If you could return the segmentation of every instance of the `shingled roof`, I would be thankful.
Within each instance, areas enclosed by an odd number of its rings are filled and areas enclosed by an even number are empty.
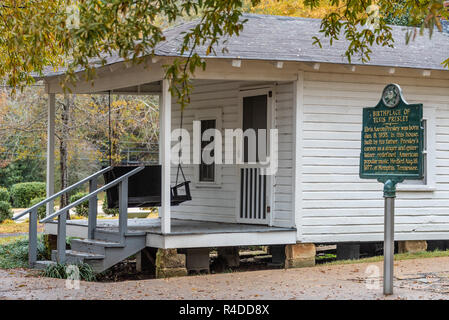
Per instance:
[[[205,58],[226,58],[230,59],[310,62],[348,64],[348,60],[343,55],[349,43],[343,39],[335,41],[331,47],[328,40],[319,32],[321,20],[304,18],[249,14],[243,14],[242,19],[248,19],[240,35],[229,38],[224,45],[228,51],[222,52],[221,47],[216,47],[216,55],[206,55],[205,47],[199,47],[196,53]],[[364,65],[444,70],[442,62],[449,57],[449,34],[435,31],[431,39],[428,35],[420,36],[406,45],[405,37],[407,27],[393,26],[394,48],[376,46],[372,47],[371,60],[363,64],[358,57],[353,57],[352,64],[357,65],[364,64]],[[191,29],[198,21],[192,21],[172,28],[165,31],[166,40],[157,46],[155,52],[156,56],[169,56],[178,57],[180,48],[183,38],[183,33]],[[107,65],[123,61],[120,57],[112,56],[107,59]],[[313,36],[321,37],[323,48],[313,45]],[[44,76],[54,76],[62,72],[48,72]]]

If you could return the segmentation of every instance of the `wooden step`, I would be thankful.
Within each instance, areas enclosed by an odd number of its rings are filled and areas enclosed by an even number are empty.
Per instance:
[[[105,254],[106,248],[124,248],[126,245],[118,242],[113,242],[100,240],[86,239],[73,239],[71,243],[71,249],[75,251],[79,251],[84,252],[98,254]]]
[[[81,257],[82,258],[85,260],[97,260],[104,259],[105,257],[105,255],[92,253],[84,252],[80,251],[68,250],[66,252],[67,256]]]
[[[78,243],[89,244],[98,246],[109,247],[124,247],[125,245],[121,243],[117,242],[113,242],[101,240],[93,239],[73,239],[71,243],[73,246],[73,243]]]
[[[71,243],[71,250],[66,250],[66,264],[88,263],[95,272],[101,272],[120,262],[143,249],[146,245],[146,232],[134,232],[125,234],[125,238],[121,239],[117,232],[100,230],[102,231],[96,233],[96,237],[98,234],[101,238],[91,239],[73,239]],[[57,250],[52,250],[52,260],[56,262]],[[118,242],[122,239],[123,243]]]
[[[95,230],[95,239],[97,240],[109,242],[119,242],[122,240],[118,232],[117,231],[107,230],[97,230],[99,229]],[[139,237],[144,236],[147,234],[144,232],[129,232],[125,234],[125,237]]]
[[[101,260],[105,258],[105,256],[106,255],[93,253],[85,252],[70,250],[66,250],[66,263],[69,264],[73,264],[86,262],[90,260]],[[52,261],[57,261],[56,256],[57,258],[57,250],[53,250],[52,253]]]
[[[44,269],[51,265],[55,265],[56,263],[55,261],[45,260],[42,260],[34,262],[33,267],[34,268],[40,270]]]

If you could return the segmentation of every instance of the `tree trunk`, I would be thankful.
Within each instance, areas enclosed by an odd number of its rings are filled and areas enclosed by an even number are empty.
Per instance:
[[[120,139],[121,125],[120,121],[121,115],[120,108],[117,108],[114,113],[114,110],[112,110],[114,116],[113,119],[113,123],[111,127],[111,151],[110,151],[112,158],[111,165],[120,165],[121,163],[120,150],[120,144],[119,146]]]
[[[68,187],[68,167],[67,163],[68,159],[68,155],[67,140],[69,136],[69,119],[71,100],[71,96],[66,94],[64,101],[62,105],[61,120],[61,124],[60,147],[59,145],[60,153],[60,174],[61,190],[62,190]],[[68,205],[68,194],[63,194],[60,199],[60,207],[62,208]],[[71,219],[69,213],[67,213],[67,219]]]

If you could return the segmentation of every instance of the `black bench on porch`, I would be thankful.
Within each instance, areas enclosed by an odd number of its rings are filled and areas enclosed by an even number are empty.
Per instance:
[[[128,207],[156,207],[161,206],[161,165],[148,165],[141,171],[129,178],[128,193]],[[184,181],[171,187],[171,205],[176,206],[183,202],[192,200],[190,193],[189,181]],[[136,168],[138,166],[114,166],[111,170],[103,174],[106,183],[113,181]],[[118,208],[119,198],[119,188],[118,185],[107,190],[107,200],[108,208]]]

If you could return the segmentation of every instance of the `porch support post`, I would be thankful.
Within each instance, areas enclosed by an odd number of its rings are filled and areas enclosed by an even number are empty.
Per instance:
[[[49,93],[48,113],[47,132],[47,159],[46,182],[46,193],[47,197],[48,197],[54,194],[54,190],[55,158],[55,110],[56,98],[54,93]],[[49,215],[53,212],[54,205],[54,201],[51,201],[46,204],[46,214]]]
[[[300,241],[302,238],[302,214],[303,187],[302,183],[303,179],[302,174],[303,176],[303,125],[304,103],[304,71],[299,71],[297,80],[293,82],[293,91],[294,95],[293,114],[294,123],[293,130],[294,133],[293,138],[293,152],[295,161],[293,167],[293,171],[292,188],[294,197],[293,198],[292,214],[291,219],[291,224],[297,228],[297,237]]]
[[[160,128],[158,138],[159,145],[158,152],[159,152],[158,157],[158,164],[162,165],[162,154],[161,139],[161,135],[162,129],[161,125],[162,119],[162,113],[163,99],[163,95],[161,91],[159,94],[159,103],[160,117],[159,122],[160,120]],[[162,85],[161,86],[162,88]]]
[[[162,170],[161,185],[161,205],[160,209],[161,221],[161,230],[163,234],[171,233],[170,210],[171,200],[170,177],[170,171],[171,163],[170,159],[171,133],[171,94],[169,90],[169,81],[165,78],[162,82],[162,87],[160,111],[160,150]]]

